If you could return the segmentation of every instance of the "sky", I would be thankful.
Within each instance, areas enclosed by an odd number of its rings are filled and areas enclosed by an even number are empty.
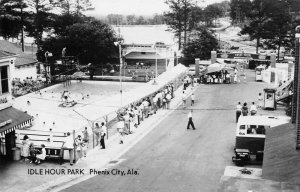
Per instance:
[[[141,15],[152,15],[156,13],[160,14],[161,13],[168,10],[168,6],[164,3],[166,1],[164,0],[92,0],[93,5],[96,9],[94,11],[90,12],[90,14],[105,15],[112,13],[117,14],[122,14],[126,15],[130,14]],[[222,0],[198,0],[198,6],[206,6],[206,5],[214,3],[224,1]]]

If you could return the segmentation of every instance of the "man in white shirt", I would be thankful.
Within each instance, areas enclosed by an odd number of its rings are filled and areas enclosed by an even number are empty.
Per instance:
[[[250,108],[250,112],[251,116],[255,115],[257,112],[257,108],[254,101],[253,103],[252,101],[252,104]]]
[[[69,131],[67,134],[67,135],[66,139],[64,143],[61,151],[61,155],[63,156],[64,152],[64,150],[68,150],[69,152],[70,165],[72,166],[73,165],[74,151],[74,140],[73,135],[72,137]]]
[[[242,112],[242,106],[240,102],[238,102],[238,105],[236,107],[236,122],[238,122],[238,120]]]
[[[101,125],[101,140],[100,141],[101,149],[105,149],[105,137],[107,133],[107,127],[106,127],[104,122],[102,122]]]
[[[191,129],[189,128],[191,124],[192,127],[194,131],[195,129],[194,124],[192,120],[192,116],[193,110],[191,110],[188,115],[188,122],[187,129]]]
[[[144,111],[144,115],[147,119],[148,117],[149,113],[148,115],[149,111],[148,108],[149,110],[149,103],[146,99],[143,101]]]
[[[169,92],[166,96],[167,104],[167,109],[171,108],[170,107],[170,104],[172,97],[170,93]]]
[[[191,106],[193,106],[194,105],[195,97],[194,93],[192,93],[191,98]]]

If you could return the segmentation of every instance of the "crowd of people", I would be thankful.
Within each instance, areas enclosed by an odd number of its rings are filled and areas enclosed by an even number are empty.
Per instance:
[[[236,121],[237,123],[239,118],[242,114],[242,116],[246,116],[250,115],[253,116],[257,114],[258,107],[257,106],[253,101],[249,109],[247,102],[244,102],[242,106],[241,102],[238,102],[238,105],[236,107]],[[259,108],[261,107],[259,104]]]
[[[26,135],[24,135],[22,143],[21,152],[21,156],[22,156],[24,161],[28,161],[29,159],[30,163],[33,163],[40,164],[41,160],[44,160],[46,156],[45,144],[41,144],[41,150],[37,150],[35,147],[33,142],[30,142],[29,137]]]
[[[124,143],[124,136],[130,134],[132,134],[134,129],[138,128],[138,127],[144,119],[149,117],[150,115],[154,115],[160,109],[169,109],[171,100],[174,98],[174,85],[171,83],[155,93],[141,100],[141,101],[131,105],[128,107],[124,108],[117,113],[118,122],[116,126],[119,136],[119,143],[122,144]]]

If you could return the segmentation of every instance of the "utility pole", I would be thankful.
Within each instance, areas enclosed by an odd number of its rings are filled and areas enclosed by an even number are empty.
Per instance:
[[[300,148],[300,109],[299,105],[300,101],[300,80],[299,76],[300,54],[300,26],[297,26],[295,31],[296,31],[295,37],[296,40],[295,45],[296,43],[295,51],[295,55],[294,82],[293,92],[292,105],[292,123],[296,123],[297,134],[296,145],[296,149],[299,150]]]

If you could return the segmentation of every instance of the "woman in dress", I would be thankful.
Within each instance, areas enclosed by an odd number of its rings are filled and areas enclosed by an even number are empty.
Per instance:
[[[45,160],[46,154],[45,145],[43,144],[40,146],[42,147],[41,152],[41,154],[36,155],[36,159],[35,163],[37,164],[41,164],[40,163],[41,160]]]
[[[30,154],[30,149],[29,151],[30,147],[29,138],[26,134],[23,138],[22,145],[21,155],[22,157],[23,155],[24,161],[27,161]]]

